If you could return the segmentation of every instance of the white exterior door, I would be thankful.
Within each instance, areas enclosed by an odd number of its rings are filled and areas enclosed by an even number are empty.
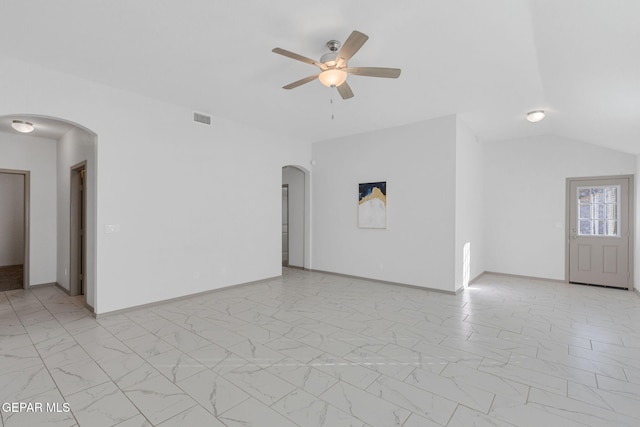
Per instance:
[[[631,192],[631,177],[615,177],[611,178],[602,178],[568,179],[569,201],[569,231],[568,235],[569,255],[569,282],[590,284],[626,288],[631,288],[630,257],[632,253],[630,234]]]

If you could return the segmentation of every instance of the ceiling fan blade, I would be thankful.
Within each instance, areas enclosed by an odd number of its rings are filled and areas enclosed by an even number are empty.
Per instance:
[[[312,75],[289,84],[285,86],[283,86],[283,89],[287,89],[287,90],[295,88],[307,83],[308,83],[318,78],[318,75]]]
[[[401,73],[401,69],[394,68],[372,67],[348,67],[343,70],[350,74],[356,75],[373,77],[392,78],[398,78]]]
[[[368,40],[368,36],[358,31],[353,31],[347,39],[343,44],[341,48],[336,57],[336,61],[337,67],[343,66],[364,44]]]
[[[272,52],[294,59],[305,63],[318,66],[320,69],[325,70],[327,69],[327,66],[311,59],[281,48],[273,48]]]
[[[343,100],[344,99],[348,99],[353,97],[354,95],[350,87],[346,81],[339,86],[337,86],[337,89]]]

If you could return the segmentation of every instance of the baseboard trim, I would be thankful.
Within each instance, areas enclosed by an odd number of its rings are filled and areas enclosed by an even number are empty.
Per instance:
[[[51,282],[49,283],[45,283],[33,285],[29,285],[27,289],[29,290],[33,289],[49,287],[52,287],[58,284],[55,282]]]
[[[281,275],[271,277],[254,281],[231,285],[209,290],[168,299],[129,307],[125,308],[102,313],[97,313],[92,309],[94,318],[98,319],[119,314],[123,314],[131,311],[153,307],[165,304],[179,301],[195,297],[202,296],[233,288],[237,288],[254,285],[261,283],[266,282],[282,277]]]
[[[468,286],[470,286],[472,285],[484,275],[488,272],[484,271],[475,276],[475,277],[470,280]]]
[[[312,269],[306,269],[304,270],[317,273],[328,274],[348,278],[350,278],[375,282],[390,285],[416,289],[432,292],[442,293],[450,295],[456,295],[462,290],[452,291],[448,291],[439,289],[408,284],[398,282],[394,282],[371,278],[328,271]]]
[[[472,286],[479,278],[485,274],[487,273],[483,271],[475,276],[474,278],[470,279],[468,284],[467,287]],[[465,291],[467,289],[464,287],[465,286],[461,287],[456,290],[456,294],[458,294]]]
[[[572,283],[565,280],[553,279],[541,277],[511,274],[507,273],[502,273],[489,271],[485,271],[472,280],[469,285],[471,285],[476,281],[483,276],[488,274],[493,275],[509,277],[532,280],[541,280],[565,285],[588,286],[592,286],[601,287],[607,289],[621,290],[634,291],[640,296],[640,291],[634,287],[635,288],[626,288],[610,286],[591,285],[587,284],[577,283]]]
[[[63,287],[63,286],[56,282],[54,285],[54,286],[62,291],[66,294],[70,296],[70,291]]]
[[[569,282],[563,280],[540,277],[523,275],[521,275],[488,271],[483,272],[478,278],[484,275],[488,274],[501,276],[519,278],[524,279],[537,280],[541,280],[559,283],[560,284],[569,284]]]
[[[95,318],[96,318],[96,316],[95,309],[85,301],[83,303],[84,308],[85,308],[90,311],[92,317]]]
[[[633,291],[638,295],[636,296],[640,297],[640,290],[638,288],[634,288]]]

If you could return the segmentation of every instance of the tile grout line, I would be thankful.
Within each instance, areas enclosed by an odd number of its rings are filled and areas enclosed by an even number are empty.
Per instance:
[[[57,390],[60,395],[66,402],[66,398],[60,389],[58,384],[53,377],[48,367],[42,358],[41,354],[32,338],[24,324],[23,320],[20,317],[16,311],[14,306],[11,300],[11,298],[7,298],[13,310],[25,331],[28,335],[34,349],[39,356],[42,364],[44,368],[47,372],[52,381],[55,385]],[[29,292],[38,302],[60,325],[64,329],[63,325],[62,325],[49,309],[44,305],[38,296],[34,294],[31,290],[23,290],[24,293]],[[75,421],[79,426],[79,422],[72,408],[70,411]]]

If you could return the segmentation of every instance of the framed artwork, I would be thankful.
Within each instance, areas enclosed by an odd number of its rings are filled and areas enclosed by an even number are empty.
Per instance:
[[[387,225],[386,216],[386,182],[359,183],[358,210],[358,227],[363,228],[386,229]]]

